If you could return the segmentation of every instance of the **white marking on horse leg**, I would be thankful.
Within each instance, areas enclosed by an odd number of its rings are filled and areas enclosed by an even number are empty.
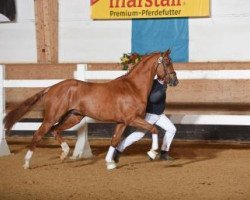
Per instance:
[[[63,152],[61,154],[60,159],[63,160],[66,158],[69,153],[70,149],[67,143],[66,142],[62,142],[64,143],[61,143],[62,150]]]
[[[33,154],[33,151],[29,150],[28,150],[26,154],[24,159],[24,163],[23,167],[24,169],[28,169],[30,165],[30,160]]]
[[[115,149],[113,146],[110,146],[107,154],[105,159],[107,163],[108,162],[112,162],[113,160],[113,156]]]
[[[109,162],[106,162],[107,170],[111,170],[116,168],[117,166],[115,162],[113,161]]]
[[[110,146],[107,154],[105,159],[107,168],[109,170],[115,169],[116,168],[116,164],[113,159],[113,156],[115,149],[114,147]]]
[[[158,153],[154,150],[152,148],[151,150],[147,152],[147,153],[151,160],[154,160],[156,157]]]

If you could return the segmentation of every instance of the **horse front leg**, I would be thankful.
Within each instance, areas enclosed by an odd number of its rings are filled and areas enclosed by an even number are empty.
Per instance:
[[[159,146],[158,141],[158,132],[159,132],[155,125],[153,125],[144,120],[145,119],[139,118],[137,118],[131,122],[130,125],[139,128],[143,129],[152,133],[152,145],[150,151],[147,152],[148,155],[151,160],[154,160],[156,157],[158,153],[157,152]]]
[[[118,145],[121,140],[121,137],[126,127],[126,125],[122,123],[118,123],[115,128],[114,134],[113,134],[111,142],[111,146],[110,146],[107,154],[105,159],[108,171],[109,170],[111,170],[116,168],[117,167],[115,161],[113,159],[115,149]]]

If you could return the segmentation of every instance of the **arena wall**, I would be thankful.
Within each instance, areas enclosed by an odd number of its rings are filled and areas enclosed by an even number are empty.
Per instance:
[[[236,140],[245,141],[250,140],[249,133],[249,114],[250,110],[248,89],[250,85],[249,79],[250,63],[245,62],[243,63],[212,63],[179,63],[174,65],[180,78],[180,85],[176,88],[169,88],[166,113],[176,125],[178,130],[176,137],[178,139],[196,139],[217,140],[221,139],[226,140]],[[25,65],[10,64],[5,66],[6,81],[17,80],[31,80],[46,80],[46,83],[52,80],[58,79],[73,78],[74,72],[79,65],[72,64],[58,65],[25,64]],[[37,122],[42,122],[43,107],[41,103],[35,106],[21,121],[18,126],[15,126],[13,133],[22,136],[27,135],[32,135],[34,130],[39,126]],[[6,111],[18,105],[19,102],[41,90],[40,84],[35,83],[37,88],[16,86],[16,88],[11,88],[8,86],[5,88],[6,104]],[[89,137],[111,137],[114,128],[113,124],[100,123],[98,124],[89,124]],[[116,64],[98,64],[90,63],[88,66],[89,70],[101,70],[109,68],[113,70],[120,70],[120,66]],[[85,79],[91,81],[102,81],[94,79],[103,79],[106,73],[102,72],[89,79],[84,75]],[[197,72],[207,72],[198,78],[189,78],[196,77]],[[216,71],[216,79],[209,79],[210,74],[214,74]],[[118,72],[108,70],[108,74],[113,74]],[[81,77],[83,73],[79,71]],[[225,72],[227,76],[222,76]],[[26,126],[32,122],[32,125]],[[131,132],[130,128],[127,133]],[[5,82],[9,85],[10,82]],[[93,122],[89,119],[88,122]],[[210,70],[205,69],[210,68]]]
[[[250,95],[248,91],[250,87],[250,80],[246,76],[241,79],[226,79],[222,78],[214,79],[207,79],[206,77],[199,79],[186,79],[180,80],[180,84],[175,88],[168,87],[167,106],[166,114],[220,114],[243,115],[249,114],[250,110],[249,101],[250,103]],[[76,69],[76,64],[60,64],[56,65],[34,64],[8,64],[5,68],[5,80],[28,80],[33,79],[37,80],[42,79],[68,79],[74,77],[74,72]],[[178,63],[174,64],[178,76],[178,71],[186,70],[194,73],[200,70],[206,70],[209,72],[218,71],[218,73],[228,72],[232,75],[240,71],[250,70],[250,62],[221,62],[197,63]],[[20,102],[32,95],[41,90],[41,88],[6,88],[6,102],[7,110],[11,109]],[[88,70],[121,70],[121,66],[119,64],[109,63],[102,64],[92,63],[88,63]],[[37,105],[32,112],[25,117],[41,117],[42,111],[41,105]]]
[[[17,18],[16,22],[10,23],[1,23],[0,26],[0,63],[37,63],[36,44],[36,35],[34,19],[34,1],[30,0],[23,0],[21,1],[16,1],[16,6]]]
[[[74,0],[70,1],[66,0],[60,0],[59,5],[59,62],[64,63],[113,62],[118,62],[122,53],[131,51],[131,20],[95,21],[90,19],[90,1]],[[189,18],[189,57],[191,62],[204,62],[211,61],[215,62],[226,61],[250,61],[250,50],[247,46],[250,42],[250,14],[249,10],[250,4],[249,0],[242,0],[241,3],[231,0],[211,0],[211,18]],[[37,63],[36,46],[34,4],[34,0],[22,0],[22,2],[17,1],[17,21],[14,23],[2,23],[0,27],[0,63]]]
[[[123,53],[130,52],[131,46],[131,20],[107,21],[94,21],[90,19],[90,10],[89,1],[75,0],[70,1],[66,0],[59,1],[59,34],[58,38],[59,42],[58,52],[59,58],[59,64],[52,65],[44,64],[37,64],[37,51],[34,6],[34,0],[22,0],[22,3],[16,0],[17,6],[17,20],[13,23],[4,23],[0,24],[0,64],[6,64],[6,68],[5,79],[54,79],[58,78],[63,79],[72,78],[77,63],[88,63],[89,69],[94,70],[102,69],[113,70],[120,70],[119,59]],[[189,18],[189,63],[175,63],[175,70],[250,70],[250,50],[246,44],[250,44],[250,13],[248,9],[250,6],[249,0],[242,0],[240,4],[232,0],[221,0],[219,1],[211,0],[211,18]],[[249,115],[249,102],[250,98],[249,93],[250,83],[249,79],[244,78],[240,80],[182,80],[178,88],[173,89],[169,89],[166,114],[205,114],[214,115],[218,114],[241,115]],[[5,92],[6,102],[6,110],[8,111],[20,102],[40,90],[42,88],[6,88]],[[36,105],[33,111],[27,114],[24,118],[42,118],[42,109],[41,105]]]

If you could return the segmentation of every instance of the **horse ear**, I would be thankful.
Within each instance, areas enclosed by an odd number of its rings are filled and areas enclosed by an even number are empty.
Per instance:
[[[163,53],[163,57],[169,56],[171,52],[171,50],[169,49]]]
[[[171,51],[169,48],[166,52],[166,54],[170,55]]]

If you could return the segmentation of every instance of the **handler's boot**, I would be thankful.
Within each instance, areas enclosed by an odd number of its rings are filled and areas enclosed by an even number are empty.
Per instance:
[[[119,150],[115,149],[113,157],[113,160],[116,162],[114,163],[119,163],[119,161],[121,153]]]
[[[160,155],[160,160],[170,160],[168,161],[174,160],[174,158],[168,155],[168,151],[165,151],[161,150]]]

